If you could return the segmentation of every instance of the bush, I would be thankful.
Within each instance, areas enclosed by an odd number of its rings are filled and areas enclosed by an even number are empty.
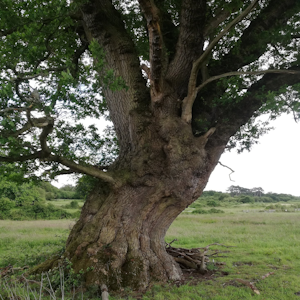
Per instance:
[[[195,209],[195,210],[191,212],[194,214],[206,214],[209,212],[207,210],[199,209]]]
[[[69,202],[71,203],[63,206],[63,207],[69,209],[79,209],[80,207],[78,201],[72,200],[74,201]]]
[[[15,206],[14,202],[10,200],[11,199],[4,197],[6,198],[0,198],[0,211],[2,212],[11,210]]]
[[[208,213],[224,213],[224,211],[219,209],[213,208],[211,209],[210,210],[209,208]]]
[[[0,211],[0,219],[24,220],[41,219],[61,219],[78,217],[78,213],[74,214],[69,213],[62,209],[56,207],[50,204],[49,205],[45,205],[40,203],[37,203],[33,205],[26,205],[21,208],[17,208],[9,210],[4,211]]]
[[[218,213],[224,213],[224,211],[219,209],[213,208],[208,210],[198,209],[196,209],[191,213],[196,214],[203,214]]]
[[[216,207],[220,205],[215,201],[213,200],[209,200],[208,202],[207,200],[207,205],[212,207]]]
[[[252,197],[248,196],[243,196],[240,198],[240,202],[243,203],[254,203],[255,201]]]

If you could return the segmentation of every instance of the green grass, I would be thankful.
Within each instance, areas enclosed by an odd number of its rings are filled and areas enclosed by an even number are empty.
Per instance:
[[[41,262],[54,253],[63,249],[67,237],[70,229],[75,222],[71,220],[49,220],[27,221],[20,221],[0,220],[0,269],[10,264],[18,267],[22,267],[26,265],[33,266],[38,263]]]
[[[225,245],[234,246],[226,256],[216,260],[227,263],[221,270],[229,272],[229,276],[221,276],[215,275],[195,285],[188,284],[178,287],[166,284],[153,286],[141,299],[181,299],[210,299],[221,300],[244,299],[271,299],[285,300],[300,299],[295,293],[300,292],[300,212],[287,213],[281,212],[270,213],[258,212],[264,208],[256,204],[243,205],[220,208],[227,212],[223,214],[211,214],[199,215],[184,213],[177,218],[167,233],[166,242],[177,239],[172,245],[189,248],[194,247],[202,247],[212,243],[220,243]],[[58,220],[56,221],[0,221],[0,267],[4,267],[10,264],[21,267],[27,264],[31,266],[63,248],[66,239],[70,228],[74,222],[67,220]],[[248,287],[235,280],[238,278],[253,282],[261,294],[257,295]],[[114,296],[109,299],[135,299],[132,297],[121,297]],[[264,279],[260,278],[271,271],[275,273]],[[242,211],[252,209],[258,211],[246,213]],[[67,202],[63,200],[63,206]],[[221,249],[218,245],[214,247]]]

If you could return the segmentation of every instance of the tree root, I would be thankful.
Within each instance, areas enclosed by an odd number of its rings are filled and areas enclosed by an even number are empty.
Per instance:
[[[207,263],[211,262],[211,257],[222,257],[218,254],[227,253],[231,251],[227,251],[213,250],[209,248],[216,245],[228,248],[233,246],[227,246],[222,244],[216,243],[210,244],[205,247],[188,249],[182,248],[177,248],[170,246],[176,239],[166,244],[166,250],[169,255],[173,256],[175,261],[179,264],[182,269],[195,270],[200,273],[204,275],[207,271]]]

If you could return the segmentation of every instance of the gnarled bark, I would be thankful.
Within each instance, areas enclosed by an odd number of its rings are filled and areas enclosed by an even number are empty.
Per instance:
[[[127,286],[137,289],[145,289],[152,280],[164,281],[181,279],[182,273],[179,266],[166,251],[164,238],[167,230],[176,217],[191,203],[198,198],[205,186],[209,176],[218,160],[221,151],[217,151],[211,156],[206,152],[205,145],[208,137],[213,131],[201,138],[195,138],[189,128],[178,116],[177,120],[167,118],[149,125],[150,138],[143,142],[136,153],[132,153],[130,162],[125,170],[113,170],[123,185],[117,187],[102,182],[91,194],[84,205],[80,219],[73,228],[68,240],[65,254],[71,261],[76,271],[93,266],[93,270],[88,272],[86,279],[88,284],[105,284],[111,289],[117,290]]]

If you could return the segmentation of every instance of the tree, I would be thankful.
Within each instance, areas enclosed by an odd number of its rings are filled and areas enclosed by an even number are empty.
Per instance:
[[[248,149],[269,127],[254,120],[260,115],[268,112],[271,119],[284,112],[292,112],[296,120],[299,116],[299,0],[238,1],[202,0],[150,0],[128,1],[108,0],[40,1],[18,1],[2,0],[1,5],[1,104],[1,148],[4,154],[0,158],[2,162],[17,162],[29,173],[42,168],[46,177],[75,172],[85,174],[98,179],[83,208],[80,218],[70,233],[64,254],[73,264],[75,271],[93,267],[86,275],[87,284],[107,284],[111,290],[126,286],[143,289],[153,280],[178,280],[183,276],[179,265],[166,253],[164,237],[169,226],[184,209],[200,196],[221,155],[226,148]],[[100,136],[95,125],[87,127],[78,122],[88,116],[96,118],[103,114],[113,122],[114,128],[108,129],[109,138]],[[282,136],[278,142],[286,142]]]

